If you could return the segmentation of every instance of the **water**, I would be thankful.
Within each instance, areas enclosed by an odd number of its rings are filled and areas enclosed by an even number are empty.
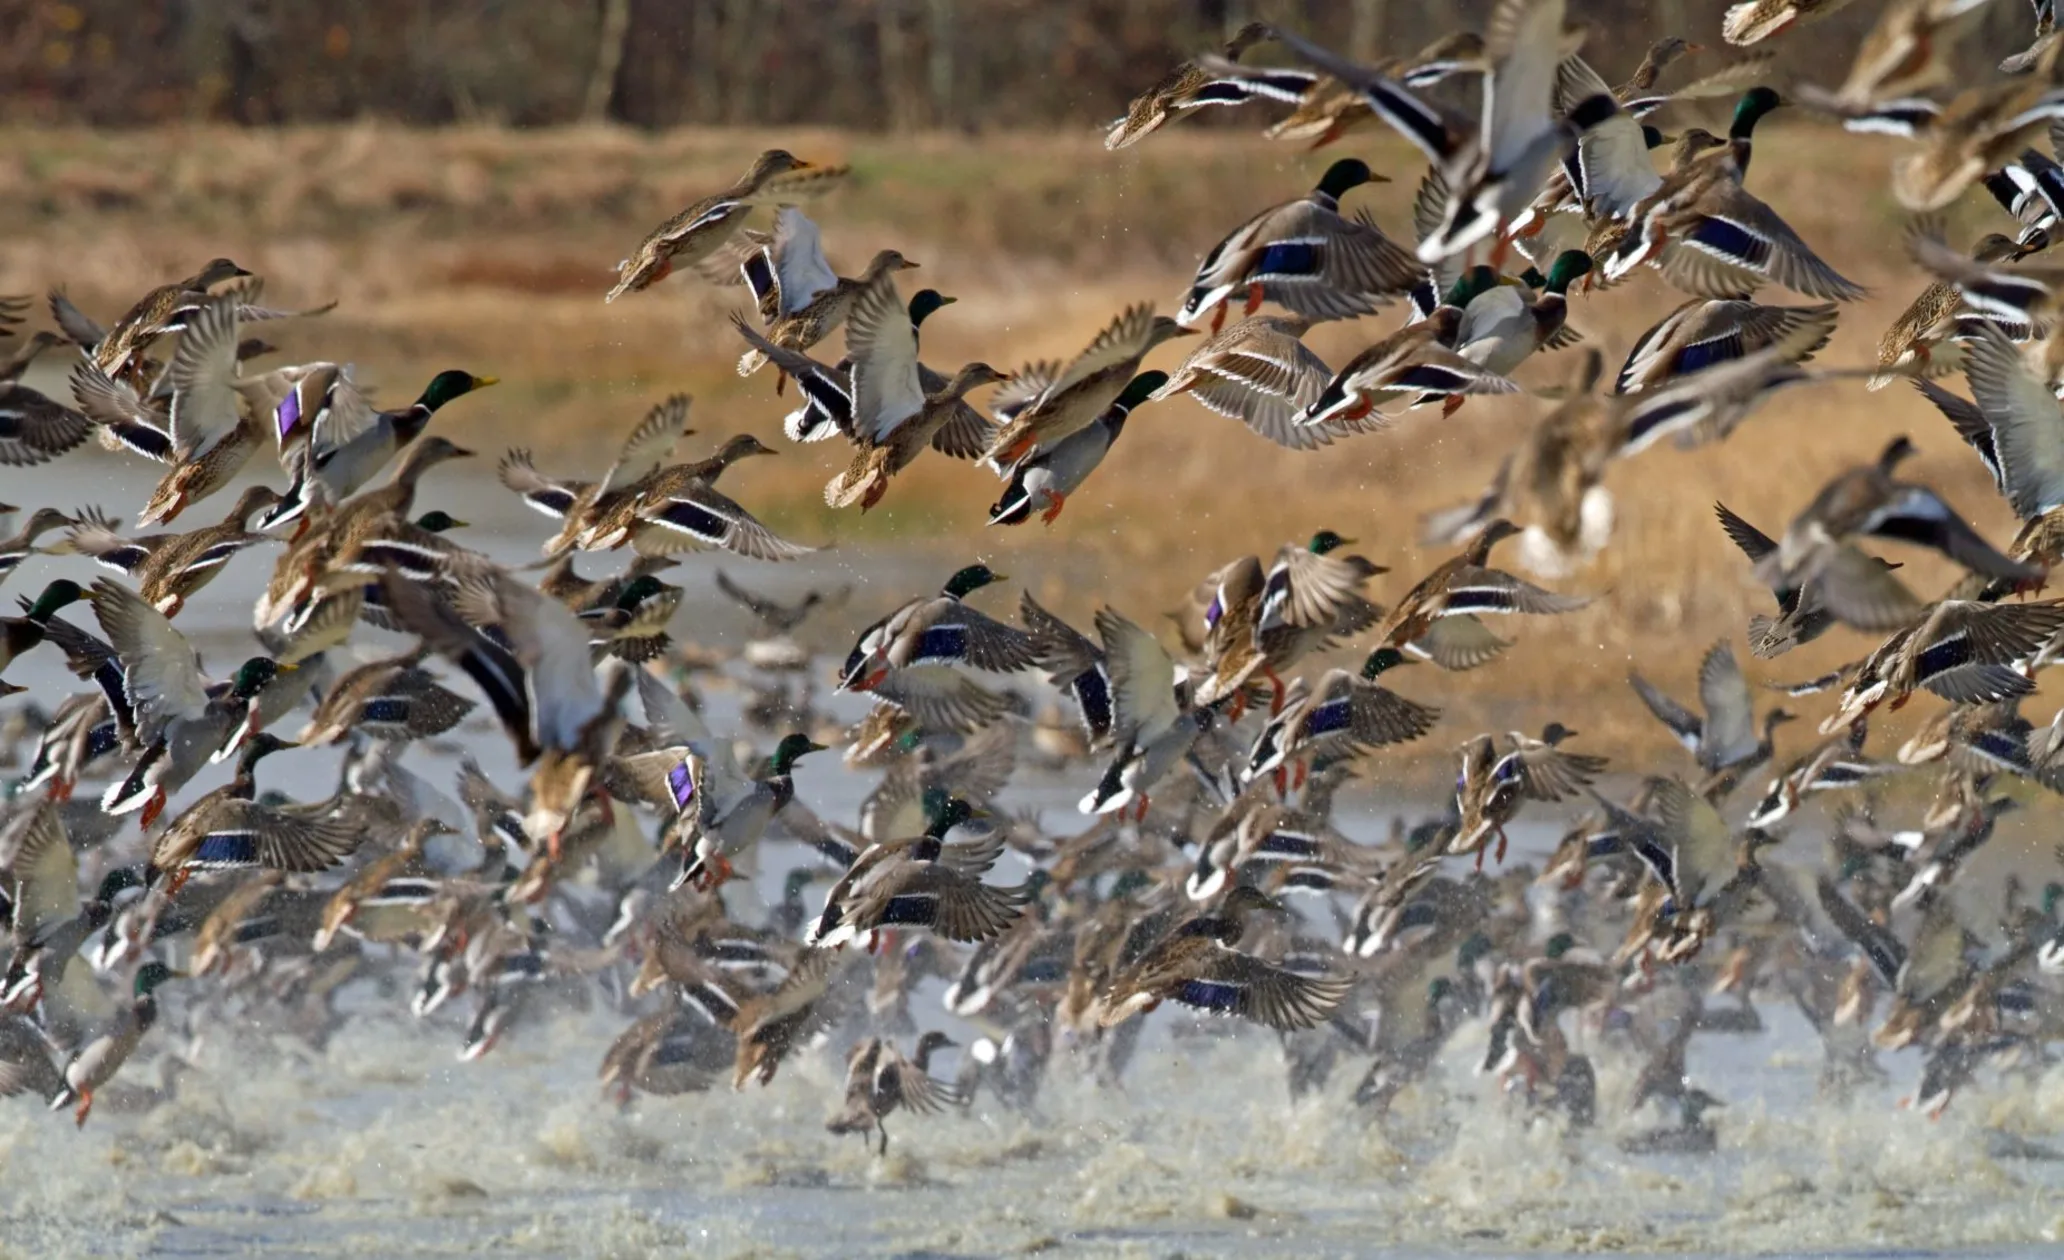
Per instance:
[[[1346,1062],[1324,1095],[1290,1104],[1274,1035],[1158,1012],[1122,1089],[1099,1088],[1062,1053],[1034,1112],[1021,1116],[985,1095],[967,1116],[891,1116],[887,1158],[821,1127],[840,1102],[841,1042],[799,1053],[769,1086],[614,1106],[598,1092],[595,1065],[630,1017],[598,993],[531,1019],[477,1064],[456,1061],[469,1003],[413,1021],[402,989],[362,980],[339,1003],[352,1014],[322,1050],[230,1011],[203,1018],[173,1100],[139,1115],[101,1107],[83,1132],[25,1098],[0,1103],[0,1256],[127,1255],[926,1256],[1434,1256],[1476,1254],[1831,1252],[1868,1255],[2021,1254],[2054,1248],[2064,1229],[2064,1163],[1994,1156],[2000,1131],[2064,1150],[2064,1071],[2000,1080],[1990,1070],[1936,1123],[1895,1106],[1919,1073],[1917,1052],[1884,1056],[1892,1078],[1838,1105],[1817,1097],[1818,1041],[1788,1005],[1764,1000],[1765,1032],[1693,1040],[1690,1077],[1725,1100],[1716,1157],[1626,1156],[1617,1140],[1654,1122],[1626,1114],[1638,1057],[1624,1039],[1568,1025],[1601,1074],[1600,1127],[1573,1134],[1498,1097],[1493,1078],[1473,1074],[1486,1031],[1465,1025],[1428,1080],[1404,1093],[1387,1123],[1373,1124],[1346,1101],[1361,1066]],[[808,582],[858,582],[854,603],[823,630],[827,647],[896,598],[937,581],[938,556],[843,550],[782,569],[694,558],[672,579],[698,588],[720,562],[750,584],[784,592]],[[547,528],[482,478],[439,472],[430,498],[475,525],[460,537],[508,561],[523,561]],[[242,625],[271,553],[240,557],[179,619],[217,670],[252,650]],[[9,469],[0,497],[73,504],[135,502],[141,478],[131,466],[73,460],[26,475]],[[822,755],[798,773],[800,798],[830,818],[849,817],[869,782]],[[263,781],[305,799],[329,791],[338,755],[311,750],[267,761]],[[1003,803],[1039,806],[1056,829],[1071,828],[1082,770],[1064,779],[1023,775]],[[172,987],[165,1020],[122,1080],[150,1082],[162,1066],[149,1053],[181,1040],[193,995]],[[734,643],[743,621],[690,596],[687,635]],[[48,704],[70,684],[47,651],[9,672]],[[1398,803],[1359,798],[1343,819],[1356,836],[1378,838]],[[77,561],[33,560],[6,593],[30,593],[51,576],[95,572]],[[495,774],[510,773],[502,736],[476,722],[460,732]],[[912,1002],[919,1026],[965,1030],[942,1014],[932,982]],[[408,765],[444,788],[451,758],[417,750]],[[736,694],[711,692],[713,724],[735,730]],[[1539,852],[1548,829],[1518,835],[1521,852]],[[777,849],[764,864],[762,883],[793,859]],[[186,799],[220,782],[219,768],[188,786]]]

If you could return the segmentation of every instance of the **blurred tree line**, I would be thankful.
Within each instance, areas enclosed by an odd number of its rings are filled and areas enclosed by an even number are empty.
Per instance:
[[[530,127],[604,118],[647,128],[689,124],[815,124],[887,129],[1097,124],[1117,114],[1130,94],[1252,17],[1286,23],[1365,59],[1416,48],[1452,27],[1482,23],[1494,0],[0,0],[0,118],[120,126],[182,120],[260,125],[375,117],[419,124],[483,121]],[[1593,27],[1586,54],[1608,68],[1629,66],[1649,39],[1667,30],[1716,46],[1723,0],[1571,0],[1571,14]],[[1835,80],[1880,5],[1866,2],[1776,42],[1786,64],[1820,80]],[[1974,71],[2027,42],[2033,25],[2025,2],[1994,0],[1960,54]]]

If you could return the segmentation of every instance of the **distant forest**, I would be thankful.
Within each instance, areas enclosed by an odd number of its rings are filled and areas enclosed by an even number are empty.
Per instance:
[[[812,124],[882,130],[1090,125],[1107,119],[1178,59],[1212,45],[1250,17],[1285,23],[1364,59],[1413,50],[1448,30],[1482,22],[1493,0],[55,0],[0,0],[0,121],[124,126],[195,120],[255,125],[334,122],[369,116],[422,125],[477,122],[533,127],[602,119],[644,127],[737,124]],[[1571,0],[1570,14],[1593,29],[1585,52],[1604,68],[1630,67],[1647,41],[1668,30],[1717,48],[1723,0]],[[1781,36],[1777,71],[1835,82],[1882,2],[1863,0],[1822,22]],[[2034,20],[2025,0],[1994,0],[1957,55],[1974,69],[2027,44]]]

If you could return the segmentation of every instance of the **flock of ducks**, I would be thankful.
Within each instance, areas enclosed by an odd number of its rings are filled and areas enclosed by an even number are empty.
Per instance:
[[[1422,522],[1452,557],[1377,603],[1378,566],[1331,528],[1222,565],[1200,584],[1177,647],[1113,607],[1082,630],[1022,594],[1013,614],[985,593],[1005,576],[973,563],[859,631],[836,683],[875,707],[846,730],[815,712],[798,628],[841,609],[843,594],[786,603],[718,578],[759,629],[736,659],[754,681],[739,731],[713,732],[696,689],[732,663],[669,636],[685,594],[661,575],[691,549],[774,563],[805,554],[717,487],[731,464],[776,452],[744,434],[684,461],[690,400],[660,401],[598,476],[560,476],[509,450],[499,480],[555,525],[540,566],[513,570],[464,545],[466,523],[423,502],[426,477],[469,453],[429,427],[493,378],[446,370],[404,409],[379,411],[335,362],[265,368],[250,326],[299,313],[263,308],[259,277],[219,259],[101,325],[53,292],[54,331],[34,331],[0,373],[0,464],[27,469],[94,440],[163,469],[131,532],[101,509],[36,506],[0,549],[0,578],[73,552],[114,571],[86,587],[59,577],[1,624],[0,672],[32,653],[65,662],[79,688],[15,702],[4,735],[14,770],[0,834],[10,952],[0,986],[0,1087],[87,1115],[178,993],[188,1015],[270,1020],[320,1045],[352,980],[407,969],[414,1016],[470,1001],[461,1054],[478,1059],[537,1012],[599,995],[633,1017],[600,1066],[617,1099],[743,1086],[826,1040],[851,1047],[831,1128],[887,1144],[886,1117],[998,1100],[1029,1109],[1055,1055],[1118,1082],[1148,1014],[1168,1002],[1280,1034],[1293,1094],[1316,1092],[1351,1064],[1355,1104],[1380,1116],[1470,1029],[1506,1106],[1593,1123],[1600,1061],[1635,1063],[1633,1151],[1712,1151],[1717,1097],[1688,1075],[1689,1043],[1761,1029],[1760,1000],[1794,1003],[1824,1041],[1827,1090],[1884,1075],[1879,1053],[1917,1049],[1916,1104],[1936,1112],[1981,1071],[2038,1071],[2064,1028],[2064,870],[2041,855],[1998,889],[1959,876],[2010,807],[2051,809],[2064,784],[2064,728],[2018,712],[2064,647],[2064,601],[2033,598],[2064,550],[2063,269],[2042,257],[2064,213],[2064,169],[2028,135],[2064,114],[2049,14],[2011,74],[1959,87],[1943,59],[1982,2],[1891,0],[1841,86],[1770,88],[1755,54],[1673,91],[1657,85],[1696,45],[1666,37],[1617,88],[1586,64],[1562,0],[1500,0],[1486,32],[1364,67],[1286,31],[1251,25],[1141,94],[1106,140],[1119,149],[1204,106],[1287,105],[1271,135],[1326,143],[1380,121],[1429,157],[1409,242],[1342,202],[1378,175],[1344,157],[1309,192],[1255,214],[1206,253],[1173,318],[1133,305],[1066,364],[925,366],[919,334],[953,299],[900,287],[912,261],[884,250],[856,277],[838,275],[798,203],[836,188],[844,171],[769,150],[737,183],[668,219],[621,262],[612,301],[688,270],[750,286],[739,372],[771,376],[792,442],[851,444],[826,500],[866,511],[925,453],[984,464],[1003,484],[992,523],[1055,519],[1146,405],[1183,393],[1283,447],[1310,451],[1502,392],[1531,357],[1578,344],[1564,387],[1479,497]],[[1438,673],[1492,666],[1509,644],[1491,620],[1564,615],[1592,597],[1564,587],[1613,536],[1607,469],[1659,441],[1721,442],[1775,390],[1848,376],[1920,389],[1985,464],[2024,527],[2001,549],[1900,467],[1915,447],[1901,436],[1810,494],[1775,535],[1718,506],[1719,523],[1775,598],[1744,640],[1759,660],[1828,634],[1859,635],[1856,661],[1788,696],[1835,695],[1814,741],[1778,749],[1785,708],[1759,709],[1730,637],[1704,655],[1695,705],[1630,679],[1689,759],[1619,784],[1568,728],[1463,738],[1453,802],[1377,841],[1341,830],[1333,803],[1370,753],[1439,731]],[[1893,191],[1924,214],[1982,183],[2012,220],[1967,256],[1917,219],[1911,253],[1936,278],[1862,368],[1808,368],[1856,287],[1748,188],[1757,123],[1783,105],[1909,138]],[[198,590],[255,549],[275,557],[253,617],[258,651],[224,676],[205,671],[177,619]],[[1571,300],[1650,273],[1686,294],[1611,377],[1569,322]],[[1086,830],[1054,833],[997,797],[1031,761],[1084,774]],[[479,710],[504,732],[528,782],[495,782],[469,759],[443,784],[407,748],[437,748]],[[795,773],[828,747],[879,779],[853,820],[820,818]],[[348,750],[335,793],[305,802],[264,787],[268,761],[333,743]],[[1404,321],[1338,369],[1301,344],[1305,329],[1401,305]],[[1728,13],[1727,39],[1752,44],[1838,4],[1751,0]],[[1926,690],[1949,702],[1898,749],[1870,750],[1868,719]],[[1965,575],[1935,600],[1914,593],[1880,545],[1937,551]],[[1514,823],[1561,801],[1576,815],[1546,858],[1507,852]],[[1679,100],[1737,97],[1728,134],[1656,128]],[[39,353],[72,357],[69,403],[19,383]],[[1933,802],[1916,818],[1875,791],[1895,774],[1935,776]],[[286,486],[226,494],[262,448],[277,453]],[[967,1046],[955,1046],[919,989],[935,978]],[[762,870],[767,838],[801,842],[800,865]],[[1168,371],[1142,368],[1162,342],[1201,336]],[[628,548],[629,564],[602,578],[576,566]],[[1319,670],[1314,658],[1352,642],[1359,666]],[[213,762],[233,777],[198,797],[185,788]],[[1440,103],[1477,81],[1476,119]],[[1036,720],[1012,678],[1052,691]],[[1760,304],[1767,283],[1815,304]],[[1936,383],[1961,369],[1970,399]]]

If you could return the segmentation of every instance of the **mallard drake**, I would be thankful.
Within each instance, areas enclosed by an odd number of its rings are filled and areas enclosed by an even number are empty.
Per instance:
[[[1536,298],[1521,285],[1496,283],[1495,278],[1466,305],[1454,339],[1458,355],[1503,378],[1538,351],[1564,348],[1581,340],[1581,334],[1567,324],[1567,292],[1569,285],[1592,270],[1592,258],[1581,250],[1566,250],[1555,258]],[[1462,395],[1445,395],[1445,410],[1450,413],[1461,404]],[[1444,396],[1432,393],[1414,402],[1416,406],[1432,402]]]
[[[899,297],[891,273],[881,272],[854,296],[847,320],[847,356],[851,366],[844,387],[834,371],[797,352],[785,350],[735,320],[741,334],[783,369],[799,378],[807,395],[821,401],[841,430],[860,448],[851,467],[826,488],[826,503],[838,508],[860,500],[864,509],[873,507],[887,488],[888,478],[912,462],[928,445],[963,458],[979,450],[990,435],[988,424],[963,401],[968,391],[1006,379],[985,363],[968,363],[948,381],[928,384],[918,358],[919,315]],[[926,307],[952,300],[933,295]]]
[[[724,774],[716,769],[721,763],[704,761],[705,783],[698,784],[688,778],[685,799],[677,786],[676,799],[694,817],[693,842],[684,853],[681,869],[673,882],[675,887],[693,881],[708,889],[722,884],[733,873],[730,859],[758,841],[770,821],[794,800],[795,790],[792,775],[796,764],[803,756],[826,749],[802,733],[790,733],[779,742],[769,756],[763,772],[747,777],[731,765]],[[697,763],[684,761],[683,766],[692,777]]]
[[[290,388],[275,403],[255,405],[271,414],[284,459],[290,449],[297,453],[286,461],[293,480],[277,508],[262,523],[269,528],[298,518],[317,497],[330,504],[341,503],[371,481],[423,432],[435,415],[454,400],[498,383],[498,378],[453,369],[437,373],[411,405],[399,411],[375,411],[344,373],[338,373],[318,405],[304,410],[300,390]],[[267,397],[263,377],[246,394]]]
[[[82,598],[85,593],[77,584],[67,579],[58,579],[48,584],[33,603],[27,605],[22,616],[0,618],[0,671],[4,671],[14,660],[39,644],[48,636],[54,614]]]
[[[1956,284],[1939,279],[1925,288],[1882,335],[1877,348],[1877,361],[1884,370],[1869,380],[1867,388],[1877,391],[1904,375],[1917,375],[1923,379],[1939,377],[1963,368],[1964,343],[1970,332],[1973,319]],[[2013,240],[1995,232],[1982,237],[1972,248],[1971,260],[1982,265],[2019,259],[2027,252]]]
[[[1083,814],[1107,814],[1130,810],[1142,820],[1150,807],[1150,790],[1182,761],[1200,735],[1216,726],[1217,714],[1211,706],[1197,704],[1188,677],[1181,677],[1165,648],[1146,630],[1109,609],[1100,609],[1095,620],[1110,679],[1116,752],[1095,787],[1077,806]]]
[[[1457,828],[1445,851],[1451,855],[1476,854],[1479,870],[1491,839],[1497,838],[1496,861],[1503,862],[1507,846],[1505,830],[1527,799],[1553,803],[1575,795],[1607,766],[1604,758],[1565,751],[1560,745],[1576,734],[1558,723],[1549,723],[1538,740],[1514,732],[1507,735],[1511,750],[1500,755],[1492,735],[1479,735],[1464,746],[1456,794]]]
[[[1794,716],[1779,707],[1770,712],[1758,739],[1752,696],[1730,645],[1723,639],[1710,648],[1702,659],[1698,674],[1699,703],[1704,715],[1696,714],[1631,670],[1627,680],[1650,712],[1679,740],[1708,774],[1717,775],[1728,770],[1743,774],[1768,761],[1772,751],[1771,729]]]
[[[1480,291],[1481,276],[1466,276],[1426,318],[1407,324],[1355,356],[1334,373],[1315,399],[1305,407],[1297,423],[1307,426],[1336,426],[1367,421],[1385,401],[1409,396],[1420,402],[1435,397],[1515,393],[1520,386],[1460,356],[1454,349],[1466,304]]]
[[[1355,541],[1328,529],[1316,532],[1307,542],[1283,544],[1263,580],[1261,600],[1253,625],[1254,644],[1263,657],[1264,671],[1282,688],[1274,673],[1335,639],[1355,635],[1375,623],[1382,613],[1360,594],[1369,579],[1388,571],[1363,557],[1341,552]]]
[[[146,882],[174,897],[192,872],[260,867],[285,872],[311,872],[329,869],[354,850],[364,837],[349,818],[323,818],[262,805],[255,800],[255,767],[262,758],[295,745],[261,730],[245,744],[231,782],[199,798],[155,839],[145,873]]]
[[[1385,647],[1368,654],[1359,673],[1338,669],[1328,671],[1316,684],[1307,686],[1301,678],[1291,688],[1282,709],[1259,734],[1248,756],[1245,777],[1251,781],[1278,769],[1287,761],[1296,760],[1301,767],[1315,760],[1356,755],[1377,747],[1419,738],[1438,720],[1439,710],[1406,699],[1375,681],[1389,669],[1408,662],[1399,650]]]
[[[1206,253],[1175,319],[1185,327],[1195,327],[1209,318],[1213,335],[1219,332],[1233,297],[1244,296],[1246,317],[1254,315],[1264,301],[1272,301],[1310,321],[1351,318],[1372,313],[1388,300],[1407,291],[1421,278],[1422,266],[1405,250],[1390,240],[1364,211],[1352,218],[1342,215],[1338,201],[1349,191],[1379,178],[1360,159],[1343,159],[1332,164],[1310,194],[1261,212],[1237,228]]]
[[[616,459],[598,482],[548,478],[538,472],[527,449],[510,449],[496,468],[499,480],[535,511],[563,523],[559,531],[542,546],[548,558],[568,553],[606,518],[616,530],[624,527],[615,518],[627,514],[639,495],[655,478],[680,440],[695,433],[686,426],[692,399],[686,394],[674,394],[653,407],[627,437]],[[741,444],[738,456],[755,453]]]
[[[1239,105],[1255,98],[1257,94],[1245,81],[1251,74],[1288,75],[1284,90],[1294,90],[1297,79],[1305,77],[1288,71],[1255,70],[1233,75],[1218,74],[1206,69],[1198,60],[1183,61],[1129,103],[1125,114],[1111,124],[1103,141],[1107,150],[1118,150],[1136,143],[1169,122],[1206,106]],[[1268,26],[1252,21],[1241,27],[1223,47],[1223,59],[1236,63],[1252,45],[1270,38]]]
[[[1056,443],[1042,446],[1007,469],[1008,483],[999,500],[991,506],[988,524],[1019,525],[1031,519],[1035,511],[1048,526],[1060,516],[1066,501],[1095,472],[1123,432],[1131,413],[1143,403],[1163,396],[1169,375],[1158,370],[1139,373],[1093,424]],[[1043,384],[1019,395],[1028,401]],[[1024,383],[1023,372],[1012,380],[1013,386]],[[1039,365],[1034,371],[1042,371],[1053,365]],[[1010,417],[999,407],[999,419]]]
[[[295,742],[312,747],[335,743],[354,735],[394,743],[404,743],[445,733],[466,718],[475,703],[441,686],[433,675],[419,667],[427,653],[420,647],[410,652],[365,664],[342,675],[325,693]]]
[[[1049,383],[1046,389],[998,433],[982,458],[998,471],[1020,460],[1039,446],[1051,446],[1097,421],[1131,381],[1146,354],[1163,342],[1192,333],[1167,317],[1155,315],[1150,304],[1138,304],[1121,313]]]
[[[1796,25],[1821,19],[1845,7],[1851,0],[1743,0],[1728,7],[1723,18],[1723,36],[1731,45],[1751,45],[1790,29]]]
[[[830,367],[796,351],[784,352],[783,375],[797,374],[802,394],[801,405],[784,417],[784,433],[792,440],[805,443],[826,440],[836,433],[850,437],[859,429],[871,427],[857,421],[851,355]],[[987,448],[992,433],[988,422],[964,403],[962,412],[941,431],[940,451],[956,458],[973,458]],[[958,300],[929,287],[912,294],[905,308],[914,340],[927,319]],[[920,361],[917,366],[919,392],[930,395],[944,388],[948,379]],[[752,345],[764,341],[741,320],[734,319],[734,325]],[[885,351],[901,338],[900,329],[891,327],[892,341],[870,350]],[[878,393],[869,395],[878,407],[881,400]],[[878,281],[893,287],[892,279]],[[868,414],[864,409],[858,414],[864,419]],[[900,379],[899,373],[885,379]],[[750,353],[766,353],[761,348]]]
[[[1034,665],[1035,655],[1030,636],[966,606],[965,597],[1004,578],[983,563],[956,570],[937,595],[912,599],[862,632],[842,667],[839,691],[873,692],[903,707],[925,725],[945,729],[972,729],[1000,717],[1006,702],[951,667],[958,665],[986,672],[1011,673]]]
[[[1778,592],[1796,591],[1806,582],[1818,580],[1821,603],[1836,618],[1859,629],[1884,631],[1902,627],[1918,612],[1918,602],[1879,564],[1855,549],[1852,540],[1870,537],[1893,539],[1936,550],[1972,572],[1999,579],[2026,583],[2041,577],[2042,569],[2017,562],[1995,550],[1928,487],[1894,480],[1893,470],[1916,450],[1903,435],[1890,442],[1875,463],[1849,469],[1829,482],[1794,520],[1776,547],[1757,562],[1757,577]]]
[[[1340,415],[1316,424],[1301,423],[1302,417],[1318,399],[1335,373],[1299,340],[1310,324],[1304,319],[1257,315],[1236,322],[1197,347],[1171,374],[1150,373],[1166,379],[1146,397],[1159,400],[1186,393],[1211,412],[1238,420],[1273,443],[1294,450],[1313,450],[1340,438],[1382,429],[1389,419],[1374,410],[1355,420]]]
[[[79,525],[79,521],[59,509],[44,507],[33,511],[18,532],[0,542],[0,583],[4,581],[23,561],[41,551],[35,544],[41,536],[60,528]]]
[[[1098,1023],[1107,1029],[1155,1008],[1165,999],[1215,1014],[1236,1015],[1281,1031],[1312,1027],[1324,1021],[1346,996],[1353,983],[1351,978],[1300,975],[1238,950],[1250,914],[1259,910],[1283,913],[1282,903],[1244,884],[1233,888],[1216,911],[1184,921],[1131,965],[1116,975],[1099,998]]]
[[[1766,280],[1820,300],[1852,301],[1868,292],[1832,269],[1771,208],[1742,187],[1750,138],[1758,121],[1782,102],[1775,91],[1763,86],[1746,92],[1735,111],[1730,147],[1682,164],[1629,213],[1634,228],[1607,258],[1602,272],[1608,281],[1620,280],[1644,262],[1659,268],[1669,283],[1695,295],[1714,298],[1741,297]]]
[[[97,563],[121,573],[137,583],[141,597],[169,618],[176,617],[187,601],[214,579],[234,556],[249,546],[275,540],[246,528],[251,514],[279,502],[279,495],[267,486],[249,486],[219,524],[184,533],[159,533],[124,539],[109,518],[92,509],[82,513],[70,531],[65,549],[92,557]]]
[[[607,691],[598,685],[589,652],[589,633],[574,614],[504,571],[492,569],[460,579],[453,607],[390,571],[380,582],[388,608],[402,628],[421,637],[425,647],[451,659],[480,686],[517,749],[520,764],[532,767],[532,803],[525,825],[533,841],[548,841],[556,861],[562,832],[588,792],[596,764],[613,749],[622,721],[617,708],[633,683],[624,668],[612,668]]]
[[[885,1156],[889,1139],[882,1121],[899,1108],[917,1114],[934,1114],[946,1106],[960,1106],[964,1101],[956,1086],[929,1075],[930,1058],[938,1050],[960,1044],[936,1029],[922,1034],[908,1060],[887,1039],[876,1037],[858,1042],[848,1054],[844,1108],[826,1122],[827,1131],[837,1134],[874,1131],[880,1136],[876,1154]]]
[[[158,1016],[156,990],[166,982],[183,974],[152,960],[140,966],[132,983],[132,1001],[115,1015],[113,1023],[78,1048],[61,1068],[62,1086],[50,1099],[50,1108],[56,1111],[75,1104],[75,1124],[82,1128],[91,1112],[95,1091],[107,1084],[130,1058]]]
[[[1743,299],[1694,298],[1669,313],[1637,338],[1616,378],[1614,390],[1622,395],[1660,388],[1723,364],[1736,362],[1780,343],[1791,348],[1786,357],[1792,362],[1805,362],[1827,344],[1838,318],[1834,304],[1794,307],[1766,305]]]
[[[1895,710],[1904,706],[1914,689],[1922,686],[1955,703],[1985,703],[2033,693],[2034,685],[2016,665],[2033,657],[2064,628],[2064,601],[2017,604],[1990,604],[1961,600],[1943,600],[1934,605],[1922,620],[1887,639],[1859,667],[1842,697],[1840,709],[1823,722],[1822,734],[1832,734],[1887,703]]]
[[[666,630],[680,606],[685,593],[681,587],[668,584],[649,572],[624,581],[609,597],[585,607],[569,606],[589,629],[594,651],[638,665],[662,657],[673,643]]]
[[[1427,264],[1439,263],[1502,231],[1525,209],[1576,138],[1619,110],[1609,92],[1585,99],[1559,119],[1551,113],[1558,61],[1575,50],[1564,35],[1565,7],[1561,0],[1500,0],[1486,30],[1487,89],[1478,127],[1473,136],[1388,76],[1361,67],[1284,30],[1277,37],[1296,54],[1360,90],[1377,114],[1428,155],[1440,172],[1449,195],[1439,228],[1419,242],[1418,257]]]
[[[769,149],[760,154],[748,171],[729,188],[695,202],[654,229],[617,268],[619,279],[604,299],[611,303],[626,292],[641,291],[667,277],[678,265],[691,265],[715,252],[741,227],[746,216],[757,205],[798,202],[830,190],[849,172],[846,166],[819,166],[799,159],[783,149]]]
[[[1579,610],[1591,602],[1590,597],[1566,596],[1547,591],[1508,573],[1486,567],[1490,552],[1497,543],[1521,532],[1511,521],[1492,521],[1459,554],[1434,569],[1388,612],[1376,632],[1383,645],[1402,649],[1426,636],[1437,620],[1457,615],[1510,614],[1555,615]]]
[[[744,267],[746,278],[758,301],[767,338],[776,346],[804,353],[835,331],[846,320],[855,299],[890,272],[917,269],[919,265],[896,250],[880,250],[858,278],[838,277],[824,260],[814,225],[794,207],[781,207],[771,244]],[[739,375],[750,376],[768,361],[764,353],[753,348],[739,358]],[[781,392],[787,373],[777,376],[777,393]]]

